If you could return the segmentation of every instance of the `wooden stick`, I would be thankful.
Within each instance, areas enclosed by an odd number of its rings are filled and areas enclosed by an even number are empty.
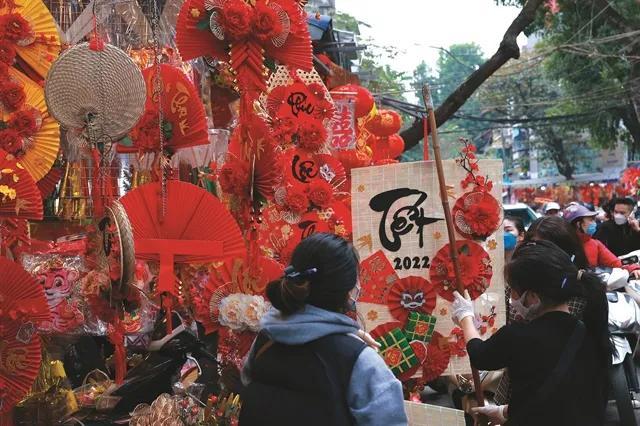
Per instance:
[[[462,283],[460,268],[457,253],[455,230],[448,199],[448,195],[445,176],[444,175],[441,153],[433,104],[428,84],[424,84],[422,94],[425,106],[427,110],[433,150],[439,184],[441,201],[444,212],[450,249],[450,254],[454,270],[457,291],[461,294],[464,294],[465,289]],[[476,398],[479,406],[484,406],[484,396],[478,370],[471,366]],[[486,417],[482,416],[478,416],[477,425],[484,425],[488,424]],[[425,146],[427,143],[428,135],[425,134]]]

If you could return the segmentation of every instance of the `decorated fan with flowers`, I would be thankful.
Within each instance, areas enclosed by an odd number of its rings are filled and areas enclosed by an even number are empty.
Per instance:
[[[31,388],[33,382],[38,374],[41,360],[41,346],[39,336],[35,333],[41,322],[49,321],[50,315],[49,310],[42,287],[37,284],[33,277],[17,264],[5,258],[0,257],[0,299],[2,303],[2,308],[0,312],[0,413],[5,413],[11,410],[17,401],[22,399]]]
[[[461,139],[464,145],[459,158],[455,161],[468,173],[461,183],[462,188],[466,190],[471,186],[471,192],[467,192],[457,199],[452,211],[452,215],[456,229],[463,237],[471,239],[485,239],[496,231],[502,222],[502,209],[500,204],[491,193],[493,182],[486,177],[479,175],[479,169],[478,160],[475,154],[476,147],[465,139]]]
[[[183,72],[177,68],[166,64],[160,64],[160,75],[161,93],[157,95],[155,88],[157,72],[157,68],[153,66],[146,68],[143,72],[147,93],[145,111],[140,120],[131,132],[130,136],[133,142],[133,147],[126,149],[119,147],[119,151],[155,152],[160,150],[160,126],[158,122],[160,111],[158,99],[162,102],[161,106],[163,119],[162,128],[165,144],[174,150],[187,147],[208,144],[208,128],[204,108],[196,89]]]
[[[40,0],[9,0],[3,2],[0,11],[0,61],[12,66],[17,54],[24,62],[21,67],[33,70],[41,79],[45,77],[52,63],[59,54],[61,45],[58,31],[53,17],[44,3]]]
[[[418,312],[426,314],[431,314],[436,305],[437,293],[436,289],[430,282],[423,278],[416,276],[409,276],[404,278],[397,280],[390,289],[386,298],[386,303],[393,317],[405,325],[410,312]]]
[[[0,102],[2,106],[0,110],[0,148],[14,155],[36,181],[45,176],[50,169],[57,157],[60,141],[60,132],[58,124],[48,113],[42,88],[16,69],[0,64]]]
[[[461,278],[462,284],[469,293],[470,297],[474,300],[484,293],[490,284],[493,273],[489,254],[478,244],[469,240],[456,241],[456,249],[458,261],[460,268]],[[438,251],[431,264],[430,273],[430,280],[436,287],[439,295],[452,303],[454,298],[453,293],[456,289],[456,283],[453,265],[450,254],[450,247],[448,243]]]
[[[30,174],[24,168],[21,163],[17,162],[13,156],[4,151],[0,150],[0,217],[7,218],[18,218],[34,220],[41,220],[43,217],[43,207],[42,196],[39,189]]]
[[[312,68],[312,49],[306,21],[306,15],[298,1],[292,0],[251,0],[186,0],[179,15],[176,28],[176,42],[181,55],[184,60],[194,59],[201,56],[209,56],[222,61],[229,61],[236,74],[238,83],[245,89],[261,91],[266,90],[266,75],[265,56],[292,67],[308,70]]]

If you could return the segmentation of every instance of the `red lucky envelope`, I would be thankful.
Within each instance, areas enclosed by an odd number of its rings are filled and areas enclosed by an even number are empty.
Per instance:
[[[384,304],[386,299],[387,294],[395,281],[399,279],[392,265],[382,251],[379,250],[364,260],[360,263],[360,279],[361,291],[358,301],[362,302],[371,303]]]

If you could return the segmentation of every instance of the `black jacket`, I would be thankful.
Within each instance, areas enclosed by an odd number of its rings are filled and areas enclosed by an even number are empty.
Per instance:
[[[601,224],[593,237],[599,240],[613,253],[617,256],[621,256],[633,251],[640,249],[640,233],[633,231],[628,223],[623,225],[617,225],[614,221],[610,220]]]

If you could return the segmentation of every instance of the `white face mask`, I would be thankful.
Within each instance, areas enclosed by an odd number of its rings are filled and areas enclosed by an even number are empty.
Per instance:
[[[510,304],[511,308],[515,311],[517,321],[530,321],[536,317],[540,307],[541,303],[539,302],[528,307],[524,306],[523,302],[526,298],[527,292],[525,291],[519,299],[510,298]]]
[[[622,214],[616,214],[618,213],[614,214],[614,222],[618,225],[622,225],[626,224],[628,220],[627,216],[626,216]]]

